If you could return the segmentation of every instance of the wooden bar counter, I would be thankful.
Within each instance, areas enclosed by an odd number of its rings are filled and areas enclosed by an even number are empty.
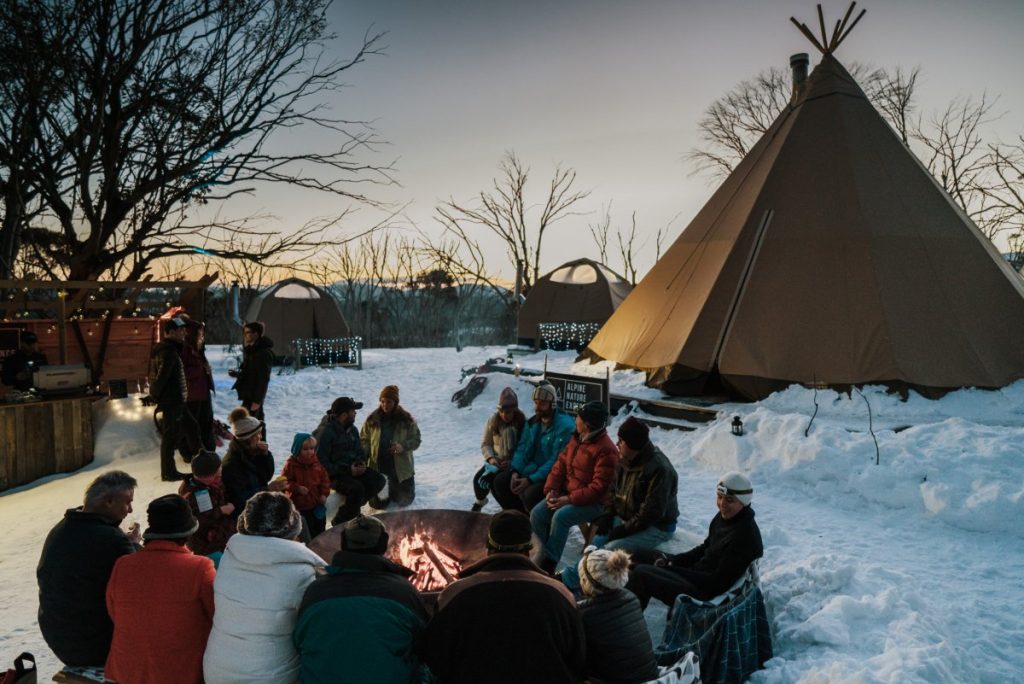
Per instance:
[[[22,403],[0,403],[0,491],[19,486],[48,475],[74,471],[91,462],[94,457],[92,406],[95,397],[77,396]]]

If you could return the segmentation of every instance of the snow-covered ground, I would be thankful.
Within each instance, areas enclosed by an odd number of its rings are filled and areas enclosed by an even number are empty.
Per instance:
[[[792,388],[756,404],[725,405],[721,419],[694,432],[654,430],[651,435],[680,471],[680,528],[672,546],[682,549],[703,535],[715,510],[713,486],[718,475],[733,468],[749,472],[755,484],[754,504],[766,545],[761,574],[774,628],[776,657],[751,682],[1011,682],[1024,680],[1024,382],[1020,382],[1000,392],[961,391],[934,402],[914,396],[905,403],[873,387],[850,396]],[[399,384],[404,404],[422,426],[423,446],[416,454],[417,508],[469,508],[473,498],[469,480],[481,462],[478,450],[483,424],[503,386],[511,384],[528,410],[530,387],[513,376],[495,375],[471,408],[458,409],[448,399],[460,386],[460,369],[504,352],[496,348],[471,348],[458,353],[450,349],[366,350],[363,370],[309,368],[293,375],[274,375],[267,400],[269,440],[280,468],[294,432],[311,430],[334,398],[346,394],[366,403],[360,424],[385,384]],[[158,445],[148,413],[134,397],[99,405],[95,463],[78,472],[46,478],[0,495],[0,520],[6,530],[0,543],[0,660],[6,663],[23,650],[35,652],[45,682],[59,666],[38,632],[35,568],[43,538],[67,508],[79,504],[86,484],[101,471],[119,467],[139,478],[135,511],[126,522],[145,521],[146,502],[176,488],[159,480]],[[211,350],[217,385],[216,413],[222,419],[235,403],[226,371],[232,360],[223,348]],[[613,392],[658,397],[637,373],[612,372]],[[573,364],[573,354],[549,354],[548,369],[604,376],[606,365]],[[657,639],[665,617],[655,602],[649,610],[649,624]],[[735,414],[743,419],[747,434],[735,438],[728,425]],[[542,367],[542,356],[517,358],[525,367]],[[578,536],[566,553],[578,554]]]

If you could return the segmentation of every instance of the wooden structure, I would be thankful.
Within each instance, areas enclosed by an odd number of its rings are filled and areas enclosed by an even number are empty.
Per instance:
[[[94,456],[92,410],[93,397],[76,397],[64,399],[10,404],[0,403],[0,491],[25,484],[47,475],[77,470],[92,461]]]
[[[107,379],[125,379],[132,390],[143,383],[148,374],[149,356],[158,337],[156,315],[144,314],[139,298],[148,289],[178,289],[183,292],[176,302],[202,319],[202,293],[219,275],[209,274],[197,281],[139,281],[117,282],[75,281],[0,280],[0,289],[8,293],[0,305],[4,319],[0,327],[32,331],[38,336],[41,350],[52,364],[84,364],[91,369],[93,382],[105,388]],[[157,308],[162,312],[169,303],[161,301]],[[46,318],[30,318],[33,313],[42,314]],[[0,386],[0,394],[7,390]]]

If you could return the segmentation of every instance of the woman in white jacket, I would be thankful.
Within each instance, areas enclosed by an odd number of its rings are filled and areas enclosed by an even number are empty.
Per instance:
[[[215,615],[204,658],[204,676],[206,684],[266,683],[285,684],[298,681],[300,669],[299,658],[292,641],[297,611],[306,588],[314,580],[316,568],[325,566],[324,561],[298,541],[301,530],[301,517],[286,494],[262,491],[249,499],[238,521],[238,534],[231,536],[220,563],[214,585]]]

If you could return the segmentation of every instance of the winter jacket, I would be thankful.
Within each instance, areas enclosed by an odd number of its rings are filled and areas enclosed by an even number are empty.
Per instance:
[[[248,683],[285,684],[298,681],[300,662],[291,638],[304,591],[314,580],[316,569],[326,565],[322,559],[300,543],[284,539],[236,534],[229,541],[219,565],[214,587],[216,612],[203,663],[206,684],[227,684]]]
[[[254,494],[266,490],[275,468],[273,456],[269,451],[264,452],[243,446],[236,438],[231,440],[222,461],[222,478],[228,500],[236,506],[233,514],[236,518],[244,510],[245,504]]]
[[[161,406],[183,406],[187,398],[187,386],[184,365],[181,358],[183,343],[165,337],[160,343],[155,346],[151,354],[150,371],[150,396]]]
[[[364,423],[360,432],[361,449],[367,454],[367,465],[372,469],[387,475],[390,470],[382,466],[380,448],[381,436],[384,429],[382,422],[386,420],[392,421],[393,427],[392,443],[397,442],[403,446],[403,452],[394,456],[394,472],[399,482],[405,481],[414,476],[414,463],[413,452],[421,445],[421,436],[418,426],[412,416],[399,407],[396,407],[392,418],[385,418],[383,412],[378,409],[371,413]]]
[[[308,464],[301,462],[293,456],[286,461],[282,473],[291,486],[289,494],[297,510],[304,512],[310,511],[320,504],[321,497],[326,497],[330,494],[331,482],[329,475],[317,459]],[[305,486],[309,491],[305,494],[299,494],[296,490],[296,485]]]
[[[343,425],[332,417],[318,436],[317,455],[320,462],[327,471],[332,480],[342,476],[351,476],[351,465],[356,462],[366,462],[366,456],[361,444],[359,431],[353,424]]]
[[[658,678],[658,668],[654,655],[652,642],[639,600],[629,591],[619,589],[614,591],[595,595],[580,602],[579,607],[585,631],[587,647],[586,670],[587,680],[593,684],[627,684],[651,681]]]
[[[559,454],[569,442],[575,429],[575,420],[563,411],[556,409],[551,422],[546,425],[535,415],[527,421],[513,457],[511,467],[513,471],[535,483],[544,481],[551,470]]]
[[[517,409],[517,416],[518,420],[508,423],[502,420],[499,414],[492,414],[486,423],[481,444],[481,451],[484,461],[491,459],[497,460],[499,464],[508,462],[514,454],[521,434],[525,425],[525,417]]]
[[[229,502],[223,482],[218,486],[208,486],[191,477],[180,483],[178,494],[187,501],[199,524],[197,531],[187,540],[187,547],[196,554],[204,556],[217,552],[223,551],[228,540],[236,531],[236,515],[237,509],[230,514],[221,513],[221,507]],[[211,509],[201,510],[196,493],[204,489],[209,494]]]
[[[444,684],[469,682],[549,684],[578,682],[582,678],[586,651],[582,621],[571,594],[563,584],[541,572],[526,556],[512,553],[494,554],[463,570],[459,580],[449,585],[439,596],[436,612],[427,629],[423,653],[434,675]]]
[[[547,478],[544,488],[545,496],[551,493],[568,495],[570,503],[575,506],[584,506],[605,503],[609,496],[619,455],[617,450],[605,429],[587,434],[582,441],[578,434],[574,434],[569,443],[559,455]]]
[[[187,344],[182,347],[181,355],[187,386],[187,402],[209,401],[214,390],[214,385],[211,368],[204,351]]]
[[[138,549],[115,523],[108,522],[96,514],[83,512],[81,508],[67,510],[63,520],[52,529],[45,540],[37,569],[39,592],[38,624],[47,645],[64,664],[75,666],[101,666],[107,659],[114,626],[107,612],[105,593],[107,584],[115,563],[121,557],[133,553]]]
[[[150,540],[139,553],[123,557],[116,563],[106,590],[107,609],[114,623],[114,635],[104,674],[109,679],[127,684],[200,683],[203,679],[203,657],[212,623],[214,608],[213,588],[215,573],[213,562],[206,557],[194,555],[189,549],[172,541]]]
[[[248,407],[254,403],[263,404],[269,383],[272,369],[275,359],[272,340],[265,336],[261,336],[251,345],[246,345],[243,349],[243,361],[239,368],[233,388],[242,404]]]
[[[697,599],[708,600],[723,593],[738,580],[752,562],[763,555],[762,540],[753,509],[747,506],[729,520],[723,519],[720,513],[715,515],[709,526],[708,535],[702,544],[688,551],[671,557],[667,567],[699,589],[694,595]]]
[[[325,576],[318,577],[305,592],[294,632],[294,640],[302,665],[301,681],[305,684],[319,682],[384,682],[396,684],[419,681],[420,661],[416,651],[429,617],[418,593],[408,580],[411,571],[380,556],[340,551],[334,556]]]
[[[602,517],[601,532],[607,532],[616,516],[622,520],[621,530],[614,530],[614,537],[618,538],[638,533],[652,526],[667,528],[675,525],[679,514],[677,498],[678,490],[678,476],[675,469],[658,447],[649,441],[639,451],[633,461],[629,463],[624,459],[620,459],[616,472],[611,498]]]

